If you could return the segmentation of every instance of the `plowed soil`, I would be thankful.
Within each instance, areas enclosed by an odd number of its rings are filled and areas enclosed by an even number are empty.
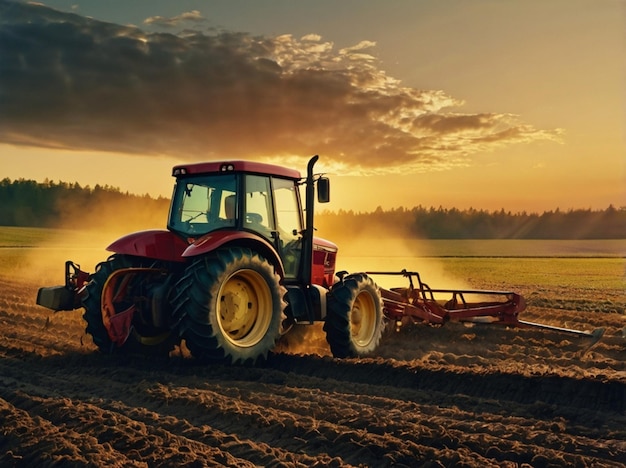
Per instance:
[[[38,285],[3,276],[0,287],[0,466],[118,466],[123,467],[200,466],[447,466],[623,466],[626,462],[626,345],[622,330],[626,324],[623,310],[588,306],[605,301],[605,296],[583,298],[584,308],[578,303],[553,304],[531,301],[525,318],[560,325],[606,326],[605,336],[591,348],[590,339],[551,331],[450,323],[438,328],[419,325],[388,331],[375,357],[340,360],[332,359],[319,327],[295,330],[264,364],[252,367],[204,366],[189,357],[184,348],[176,350],[168,360],[100,355],[85,332],[81,310],[55,314],[34,304]],[[304,336],[307,345],[296,346]]]

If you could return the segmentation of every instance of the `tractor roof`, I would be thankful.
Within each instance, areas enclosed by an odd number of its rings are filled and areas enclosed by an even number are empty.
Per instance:
[[[299,171],[292,169],[274,165],[259,162],[237,160],[233,161],[216,161],[186,164],[178,165],[173,167],[172,174],[175,178],[187,175],[194,175],[229,172],[240,172],[269,175],[293,179],[301,179]]]

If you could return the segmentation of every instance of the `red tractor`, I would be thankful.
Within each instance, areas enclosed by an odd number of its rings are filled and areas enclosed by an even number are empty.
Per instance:
[[[113,253],[108,260],[97,265],[94,273],[87,273],[71,261],[66,262],[64,285],[39,289],[37,304],[57,311],[83,308],[87,331],[102,352],[166,354],[183,340],[194,357],[213,362],[252,362],[266,357],[279,338],[295,324],[312,324],[322,320],[331,352],[337,357],[361,356],[376,350],[387,321],[394,321],[397,327],[407,320],[441,324],[448,320],[488,321],[518,326],[537,326],[517,319],[524,306],[524,300],[516,293],[495,291],[452,291],[431,289],[413,272],[335,273],[337,245],[314,236],[314,198],[323,203],[329,201],[329,180],[312,172],[318,156],[309,161],[306,178],[302,179],[298,171],[267,164],[245,161],[208,162],[175,166],[172,173],[176,180],[166,230],[151,230],[132,233],[113,242],[107,249]],[[371,276],[377,274],[398,274],[409,278],[409,287],[380,290]],[[475,303],[466,300],[470,295],[484,298]],[[305,200],[301,199],[300,186],[305,186]],[[442,293],[452,296],[445,301],[438,296]],[[567,329],[573,333],[590,334]]]

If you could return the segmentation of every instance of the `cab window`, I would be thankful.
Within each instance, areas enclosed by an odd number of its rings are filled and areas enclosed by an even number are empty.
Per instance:
[[[192,177],[179,179],[176,184],[170,212],[168,227],[184,235],[195,236],[220,228],[235,226],[237,209],[236,202],[236,177],[230,174],[226,175]]]
[[[245,180],[244,213],[243,224],[245,228],[253,230],[266,237],[271,239],[271,231],[274,230],[274,222],[273,218],[270,181],[269,177],[258,176],[254,175],[246,175]]]

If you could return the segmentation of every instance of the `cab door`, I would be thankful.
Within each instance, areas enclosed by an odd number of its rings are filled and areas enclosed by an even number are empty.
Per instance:
[[[274,197],[275,217],[275,232],[274,236],[277,247],[283,261],[286,278],[290,278],[295,279],[298,274],[302,250],[302,217],[300,207],[298,189],[293,180],[273,178],[272,181]]]
[[[246,175],[244,187],[244,228],[254,231],[273,243],[282,260],[286,279],[296,279],[298,275],[302,249],[302,217],[300,207],[298,188],[293,180],[276,178],[268,176]]]

